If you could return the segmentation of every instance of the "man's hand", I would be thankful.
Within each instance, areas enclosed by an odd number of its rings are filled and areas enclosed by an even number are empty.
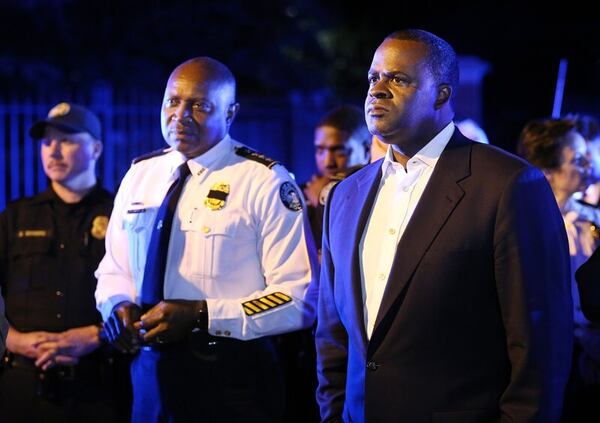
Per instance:
[[[42,353],[37,358],[35,364],[44,370],[52,367],[57,364],[77,364],[80,357],[90,353],[100,346],[99,327],[95,325],[86,326],[70,329],[59,334],[58,340],[40,343],[38,350]]]
[[[157,343],[176,342],[184,339],[196,325],[196,320],[198,316],[201,301],[189,300],[163,300],[140,317],[140,321],[136,322],[134,327],[143,333],[144,342]]]
[[[58,342],[60,338],[60,333],[47,332],[43,331],[20,332],[10,326],[7,338],[7,347],[10,352],[24,356],[32,359],[36,359],[46,352],[49,344]]]
[[[111,314],[104,325],[104,329],[110,342],[119,350],[123,352],[135,353],[139,348],[139,342],[138,331],[134,327],[134,322],[138,322],[141,312],[140,307],[136,304],[125,301],[114,306]]]

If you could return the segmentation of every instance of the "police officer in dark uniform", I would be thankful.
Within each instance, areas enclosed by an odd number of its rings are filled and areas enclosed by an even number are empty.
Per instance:
[[[96,163],[102,152],[101,127],[98,117],[81,105],[61,103],[51,109],[46,119],[35,123],[29,130],[32,139],[40,141],[40,152],[44,170],[50,182],[50,187],[38,195],[12,202],[0,216],[0,282],[6,305],[6,315],[10,324],[0,378],[0,421],[42,421],[46,422],[127,420],[128,380],[126,364],[121,365],[122,374],[117,376],[119,364],[126,360],[103,342],[102,319],[95,306],[94,293],[96,286],[94,272],[105,251],[104,240],[114,196],[98,184],[95,172]]]

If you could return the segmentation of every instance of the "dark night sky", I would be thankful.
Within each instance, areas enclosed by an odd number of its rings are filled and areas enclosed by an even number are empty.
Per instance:
[[[460,54],[477,56],[491,63],[491,70],[483,82],[483,123],[493,142],[510,149],[521,126],[530,118],[546,116],[551,113],[558,63],[562,57],[569,60],[563,111],[600,113],[598,20],[588,9],[572,1],[558,8],[548,4],[537,6],[525,1],[493,3],[483,2],[365,2],[352,6],[341,0],[321,2],[315,0],[289,1],[204,1],[178,0],[120,1],[17,0],[3,3],[0,24],[0,97],[24,95],[32,91],[43,93],[48,84],[69,89],[103,80],[120,87],[131,86],[160,95],[168,72],[182,60],[198,55],[212,55],[226,62],[238,77],[240,96],[287,96],[292,91],[309,92],[327,89],[334,97],[361,103],[366,91],[366,73],[374,50],[385,34],[404,27],[418,27],[429,30],[448,40]]]

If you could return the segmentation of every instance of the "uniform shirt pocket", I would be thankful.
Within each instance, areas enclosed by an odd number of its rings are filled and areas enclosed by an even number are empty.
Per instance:
[[[26,290],[32,288],[41,288],[45,286],[46,277],[49,270],[47,261],[50,260],[53,239],[47,236],[32,237],[34,236],[18,237],[10,251],[11,258],[10,283],[10,288],[19,291]]]
[[[136,209],[128,210],[123,220],[123,228],[127,233],[130,262],[131,269],[138,274],[142,274],[145,264],[146,256],[152,233],[155,218],[158,209],[155,207],[147,207],[143,209]]]
[[[185,237],[185,250],[181,267],[192,279],[203,278],[218,278],[232,272],[232,268],[238,265],[235,260],[235,249],[239,247],[238,242],[240,223],[240,219],[229,214],[222,213],[216,214],[207,214],[194,216],[190,219],[181,222],[181,228]]]

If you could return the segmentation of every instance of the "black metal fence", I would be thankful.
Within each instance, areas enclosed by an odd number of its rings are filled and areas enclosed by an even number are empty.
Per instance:
[[[0,211],[10,200],[32,195],[46,188],[47,182],[39,156],[39,146],[31,140],[27,132],[32,123],[46,116],[51,107],[61,101],[73,101],[87,106],[99,115],[103,126],[104,153],[98,164],[98,175],[107,189],[115,191],[134,157],[165,146],[160,129],[160,106],[162,99],[158,96],[143,95],[134,92],[114,94],[111,85],[96,86],[88,95],[76,95],[71,99],[58,95],[46,96],[42,99],[14,100],[0,98],[0,175],[5,175],[0,184]],[[283,99],[240,99],[241,110],[232,127],[231,133],[234,138],[271,157],[284,163],[300,182],[308,179],[314,168],[314,160],[312,144],[314,126],[318,119],[327,109],[328,105],[324,95],[293,95]]]

